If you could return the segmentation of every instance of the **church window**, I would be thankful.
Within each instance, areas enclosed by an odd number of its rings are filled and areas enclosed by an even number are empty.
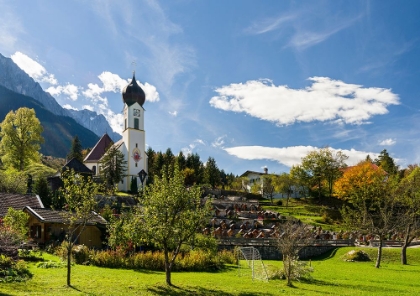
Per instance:
[[[92,169],[94,175],[96,175],[96,166],[93,166]]]
[[[136,148],[138,148],[138,144],[136,142]]]
[[[124,124],[125,129],[127,129],[127,119],[125,119]]]
[[[139,129],[139,120],[140,119],[136,118],[134,120],[134,127],[135,129]]]
[[[135,167],[137,167],[137,163],[135,163]]]

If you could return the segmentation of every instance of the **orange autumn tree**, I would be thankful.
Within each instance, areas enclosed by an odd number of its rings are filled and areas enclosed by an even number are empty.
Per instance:
[[[368,161],[364,161],[355,166],[346,168],[341,178],[336,181],[334,185],[334,190],[337,197],[347,202],[347,205],[342,208],[341,212],[344,220],[348,227],[354,230],[358,230],[375,235],[379,238],[378,254],[375,267],[379,268],[381,260],[383,240],[388,233],[394,231],[397,227],[395,216],[396,216],[395,205],[397,201],[396,194],[397,182],[396,178],[389,176],[383,169]]]

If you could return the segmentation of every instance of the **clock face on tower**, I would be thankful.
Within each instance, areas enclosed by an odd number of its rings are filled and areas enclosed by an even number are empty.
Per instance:
[[[142,158],[140,152],[140,150],[138,148],[134,148],[132,154],[133,159],[136,163],[140,161]]]
[[[138,117],[140,117],[141,114],[140,109],[133,109],[133,116]]]

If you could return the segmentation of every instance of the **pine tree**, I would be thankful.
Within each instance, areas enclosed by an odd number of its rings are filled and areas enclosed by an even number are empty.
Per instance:
[[[127,162],[124,158],[124,154],[115,147],[113,145],[106,153],[100,161],[101,169],[100,168],[101,175],[108,189],[114,190],[116,184],[122,180],[125,175],[127,168]]]
[[[67,156],[67,159],[70,160],[74,158],[78,159],[81,162],[83,162],[83,155],[82,151],[83,151],[81,143],[77,135],[74,138],[73,137],[71,149]]]

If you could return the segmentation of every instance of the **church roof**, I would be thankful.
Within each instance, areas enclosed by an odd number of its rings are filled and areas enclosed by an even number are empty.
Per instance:
[[[143,106],[146,96],[145,98],[145,93],[142,88],[138,85],[135,77],[135,73],[133,73],[133,77],[131,82],[123,89],[122,94],[123,102],[129,106],[133,105],[136,101],[140,106]]]
[[[105,133],[86,157],[85,156],[84,162],[98,162],[105,153],[109,147],[114,143],[107,133]]]
[[[27,195],[12,193],[0,193],[0,217],[4,217],[7,213],[7,212],[10,207],[16,210],[23,210],[24,206],[29,206],[39,208],[43,208],[44,206],[39,196],[33,195]]]

